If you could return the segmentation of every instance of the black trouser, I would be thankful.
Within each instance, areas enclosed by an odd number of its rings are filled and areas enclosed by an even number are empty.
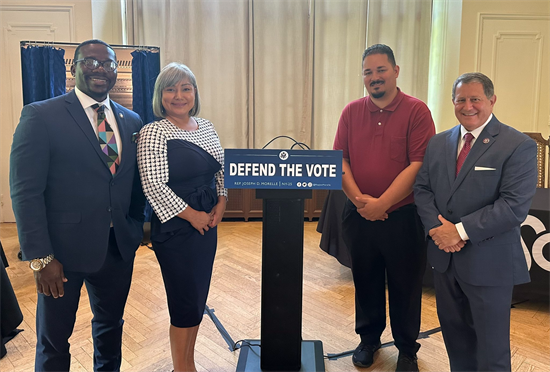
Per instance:
[[[343,238],[350,251],[352,263],[352,270],[356,292],[356,307],[360,307],[356,323],[356,331],[361,337],[362,342],[369,344],[377,344],[386,326],[386,310],[385,283],[387,274],[391,327],[396,346],[402,353],[415,354],[420,346],[416,341],[420,329],[422,286],[422,281],[426,266],[426,243],[420,219],[413,204],[404,206],[390,213],[386,221],[367,221],[357,212],[355,207],[348,199],[343,214]]]
[[[38,294],[36,321],[37,344],[36,351],[35,372],[50,371],[69,371],[71,362],[68,340],[73,331],[83,283],[85,284],[88,292],[90,307],[93,314],[92,325],[92,335],[94,346],[94,371],[119,371],[122,359],[121,353],[123,326],[123,314],[131,283],[134,259],[125,262],[119,253],[113,229],[111,228],[108,251],[103,265],[98,272],[87,273],[64,271],[65,276],[68,280],[64,285],[64,296],[57,298]]]

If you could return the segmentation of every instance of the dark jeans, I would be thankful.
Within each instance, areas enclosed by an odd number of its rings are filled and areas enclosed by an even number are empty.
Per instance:
[[[344,209],[342,227],[343,238],[350,251],[352,263],[352,270],[356,292],[356,321],[356,331],[361,337],[363,343],[374,344],[380,341],[380,337],[386,326],[386,276],[388,286],[390,322],[396,347],[402,352],[415,355],[421,345],[416,342],[420,328],[422,287],[423,274],[426,268],[426,244],[422,225],[415,206],[410,204],[390,213],[386,221],[367,221],[357,212],[355,206],[348,200]]]

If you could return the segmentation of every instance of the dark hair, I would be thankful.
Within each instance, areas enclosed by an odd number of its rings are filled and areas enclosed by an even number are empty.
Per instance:
[[[109,48],[114,51],[114,49],[107,43],[101,40],[97,39],[92,39],[83,42],[78,45],[75,51],[74,56],[74,60],[77,60],[81,47],[91,44],[101,44]],[[115,59],[116,57],[116,52],[115,54]]]
[[[460,84],[478,83],[482,84],[485,96],[489,99],[493,98],[494,92],[494,86],[490,78],[483,74],[479,72],[475,72],[471,73],[465,73],[458,77],[455,81],[452,88],[452,98],[454,102],[456,91],[456,87]]]
[[[363,53],[362,58],[362,62],[364,62],[364,59],[368,56],[374,54],[383,54],[387,55],[389,61],[394,68],[396,65],[394,54],[392,50],[389,46],[382,44],[374,44],[366,49]]]

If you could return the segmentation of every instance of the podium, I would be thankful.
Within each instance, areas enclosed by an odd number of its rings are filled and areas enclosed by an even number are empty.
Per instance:
[[[256,188],[256,197],[263,200],[262,264],[261,295],[261,340],[244,340],[241,349],[237,366],[237,372],[278,371],[297,371],[318,372],[325,371],[322,342],[318,340],[302,340],[303,254],[304,226],[304,200],[311,198],[313,189],[341,189],[342,159],[342,152],[329,150],[281,150],[225,149],[225,188]]]
[[[261,340],[247,340],[243,344],[236,371],[325,371],[322,344],[321,340],[303,341],[301,335],[302,319],[303,270],[304,200],[312,197],[312,191],[305,189],[257,189],[256,197],[263,200],[263,208],[261,306]]]

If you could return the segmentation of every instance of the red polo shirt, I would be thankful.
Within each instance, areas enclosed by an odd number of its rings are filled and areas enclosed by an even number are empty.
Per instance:
[[[429,140],[435,133],[435,126],[430,112],[425,103],[418,99],[403,93],[399,90],[393,101],[383,109],[376,106],[368,96],[349,103],[344,109],[340,118],[333,148],[337,150],[343,150],[343,157],[349,160],[354,179],[362,193],[377,197],[383,194],[393,181],[411,162],[422,161]],[[390,208],[388,212],[414,202],[412,193],[407,197]]]

